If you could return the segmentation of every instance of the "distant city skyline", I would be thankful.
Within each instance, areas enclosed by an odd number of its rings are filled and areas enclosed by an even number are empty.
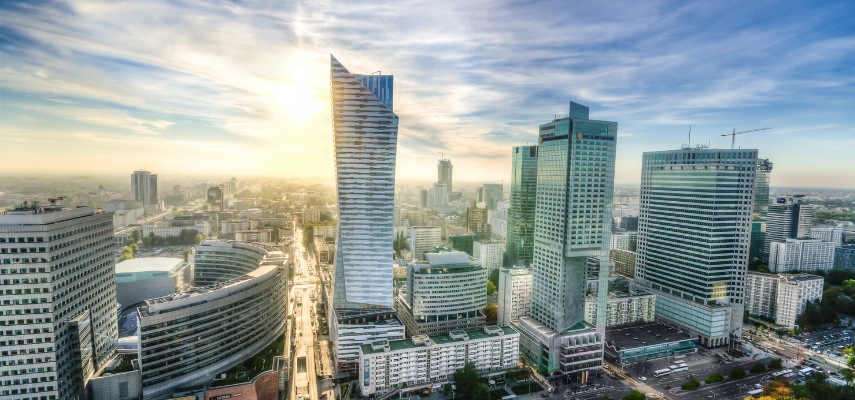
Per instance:
[[[252,2],[219,7],[203,3],[3,3],[0,7],[0,53],[3,57],[0,167],[6,172],[90,174],[148,169],[160,174],[299,177],[333,182],[328,66],[330,52],[357,71],[381,71],[396,76],[395,108],[401,110],[397,180],[435,180],[434,169],[441,152],[454,163],[454,182],[511,180],[511,147],[537,143],[536,125],[566,110],[566,98],[578,99],[603,119],[620,121],[621,142],[617,149],[616,184],[639,184],[642,152],[678,148],[687,141],[690,124],[693,143],[710,143],[713,148],[730,148],[730,140],[720,133],[771,126],[772,130],[738,136],[736,146],[760,149],[759,156],[776,162],[770,186],[855,188],[848,151],[855,146],[855,97],[853,93],[855,34],[849,16],[855,14],[855,3],[842,1],[777,3],[751,2],[626,4],[578,3],[501,4],[469,2],[436,7],[429,3],[396,2],[378,6],[347,2],[287,4],[268,9]]]

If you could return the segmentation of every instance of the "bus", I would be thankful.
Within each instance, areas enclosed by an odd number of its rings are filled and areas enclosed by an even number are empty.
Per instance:
[[[654,371],[654,377],[659,377],[670,374],[672,371],[671,369],[665,368],[666,369],[662,369]]]
[[[788,373],[789,372],[791,371],[787,370],[780,370],[782,371],[778,371],[772,374],[773,377],[779,377]]]
[[[798,372],[800,376],[805,376],[811,373],[814,369],[810,367],[809,367],[801,369],[799,372]]]
[[[672,368],[671,371],[673,373],[687,371],[688,369],[688,367],[684,365],[679,365],[681,366],[676,366],[676,368]]]
[[[757,395],[759,395],[763,393],[763,389],[755,389],[748,392],[747,393],[747,394],[752,396]]]

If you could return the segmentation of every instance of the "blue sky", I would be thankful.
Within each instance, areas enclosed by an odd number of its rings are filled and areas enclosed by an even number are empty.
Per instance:
[[[334,55],[354,73],[381,72],[396,75],[395,112],[401,117],[398,159],[398,179],[435,179],[435,163],[441,151],[453,160],[456,180],[509,180],[511,146],[535,142],[537,125],[566,112],[569,99],[589,106],[592,118],[619,121],[617,183],[638,182],[642,151],[673,149],[686,142],[690,124],[693,142],[709,142],[714,148],[731,146],[721,133],[765,127],[773,129],[739,136],[737,146],[757,148],[776,164],[771,183],[776,186],[855,187],[855,22],[855,1],[580,2],[412,1],[369,2],[337,1],[276,2],[258,1],[211,2],[190,0],[163,2],[34,1],[0,3],[0,166],[5,171],[96,173],[124,174],[141,167],[163,174],[196,173],[330,178],[333,172],[329,115],[329,53]]]

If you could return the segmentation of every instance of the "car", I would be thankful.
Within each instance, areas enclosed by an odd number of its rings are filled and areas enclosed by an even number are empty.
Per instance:
[[[543,391],[545,392],[541,393],[540,397],[543,398],[548,398],[551,394],[551,393],[547,391]]]
[[[764,385],[757,383],[759,384],[755,384],[754,387],[758,389],[762,388],[763,386]]]
[[[648,379],[647,377],[641,376],[638,379],[641,381],[647,381]]]
[[[667,389],[671,389],[673,387],[669,384],[666,384],[662,387],[667,390]]]

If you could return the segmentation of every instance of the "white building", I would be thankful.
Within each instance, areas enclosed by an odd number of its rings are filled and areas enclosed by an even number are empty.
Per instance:
[[[614,292],[610,293],[607,301],[606,322],[607,327],[619,325],[624,325],[639,322],[654,322],[655,310],[656,296],[652,293],[641,290],[633,290],[628,293],[620,292]],[[585,308],[586,322],[596,326],[597,320],[597,300],[596,296],[590,295],[586,299]]]
[[[793,329],[795,325],[796,318],[803,312],[808,301],[815,301],[821,299],[823,291],[824,279],[819,276],[807,274],[787,274],[782,276],[778,289],[777,304],[777,309],[775,321],[777,325],[784,326]]]
[[[272,242],[272,231],[269,229],[264,229],[262,230],[244,230],[235,232],[235,240],[239,242],[249,242],[264,243],[268,243]]]
[[[831,242],[827,242],[817,239],[788,239],[784,242],[772,242],[770,246],[769,269],[773,272],[802,271],[827,271],[833,268],[834,262],[834,252],[835,244]]]
[[[336,363],[336,372],[343,372],[355,371],[359,360],[359,350],[360,346],[380,340],[397,340],[405,338],[405,327],[392,309],[367,310],[335,309],[331,311],[333,318],[330,325],[330,337],[336,337],[332,347]]]
[[[252,230],[257,228],[257,220],[241,219],[222,221],[220,224],[220,234],[231,234],[243,230]]]
[[[487,270],[488,276],[492,271],[497,270],[503,266],[504,250],[504,242],[496,240],[481,240],[473,242],[473,257],[477,259],[481,260],[483,267]]]
[[[523,316],[527,316],[531,307],[532,296],[531,292],[532,278],[532,272],[530,268],[518,267],[500,269],[498,292],[498,309],[497,324],[500,326],[510,326],[511,322],[517,320]]]
[[[55,205],[42,207],[25,205],[0,214],[0,350],[0,399],[76,399],[86,382],[107,359],[116,346],[118,333],[112,214],[97,212],[91,207],[68,209]]]
[[[749,271],[746,278],[746,287],[745,306],[750,315],[762,317],[771,320],[775,320],[775,324],[791,329],[795,328],[795,319],[802,313],[807,302],[821,299],[823,290],[823,277],[809,274],[772,274]]]
[[[205,220],[196,220],[189,224],[184,223],[177,226],[173,221],[168,220],[152,224],[143,225],[142,229],[142,233],[145,238],[152,233],[156,236],[163,237],[180,236],[182,230],[194,229],[200,234],[207,236],[211,233],[211,225],[209,221]]]
[[[619,250],[635,252],[637,247],[638,231],[628,231],[630,232],[612,233],[610,243],[610,250]]]
[[[519,334],[511,328],[491,326],[479,330],[457,331],[435,336],[417,335],[409,339],[395,340],[383,340],[359,346],[359,387],[363,396],[385,393],[395,388],[422,385],[449,380],[457,369],[462,368],[471,361],[482,374],[501,372],[516,367],[519,359]]]
[[[133,306],[148,299],[166,296],[186,289],[190,286],[193,276],[193,253],[189,255],[190,263],[182,258],[159,257],[135,258],[121,262],[116,265],[116,299],[125,308]]]
[[[848,228],[835,227],[835,228],[826,227],[811,228],[810,237],[812,238],[834,243],[835,245],[839,245],[845,241],[847,236],[855,234],[855,230]]]
[[[504,200],[496,202],[496,209],[488,210],[488,222],[491,226],[491,232],[494,238],[504,239],[507,237],[508,217],[510,205],[510,200]]]
[[[440,227],[430,226],[415,226],[410,228],[410,248],[413,260],[425,261],[427,259],[425,255],[427,253],[431,253],[435,247],[442,244],[442,235]]]

